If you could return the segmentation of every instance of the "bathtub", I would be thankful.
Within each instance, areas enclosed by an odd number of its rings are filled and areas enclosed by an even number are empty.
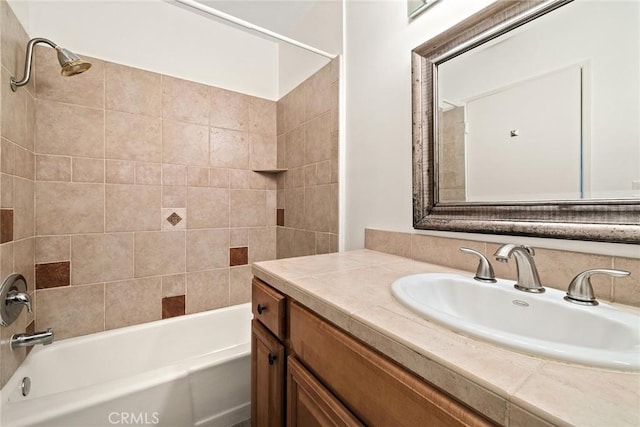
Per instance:
[[[250,304],[235,306],[58,341],[48,346],[36,346],[1,391],[0,423],[3,427],[42,426],[80,427],[125,425],[153,425],[173,427],[202,426],[231,426],[250,418]],[[20,387],[24,376],[31,379],[31,390],[27,397],[22,396]]]

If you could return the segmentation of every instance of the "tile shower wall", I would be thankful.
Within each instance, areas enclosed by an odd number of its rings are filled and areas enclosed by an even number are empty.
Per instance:
[[[542,283],[546,286],[565,291],[573,277],[585,270],[596,268],[613,268],[631,271],[631,276],[622,278],[614,278],[596,274],[591,279],[597,299],[640,307],[640,259],[536,248],[535,261]],[[467,247],[477,250],[490,258],[500,245],[495,243],[447,238],[417,234],[365,229],[365,248],[468,271],[474,273],[478,262],[476,258],[460,252],[458,247]],[[507,263],[492,262],[497,277],[515,280],[517,276],[515,262],[511,261]]]
[[[28,291],[34,298],[34,254],[35,250],[34,227],[34,135],[33,131],[34,115],[34,100],[35,88],[32,82],[15,92],[11,91],[9,84],[10,76],[22,77],[25,51],[29,38],[21,25],[6,2],[2,0],[0,4],[0,60],[1,64],[0,95],[1,140],[0,147],[0,281],[15,271],[23,274],[28,284]],[[27,353],[25,349],[11,350],[8,344],[11,335],[33,329],[34,325],[34,314],[28,314],[26,308],[17,320],[9,327],[0,327],[0,386],[3,386],[24,359]]]
[[[338,251],[338,91],[339,59],[335,59],[282,98],[277,105],[277,145],[278,167],[288,169],[278,177],[277,253],[278,258],[333,252]]]
[[[276,258],[276,176],[251,171],[276,167],[276,102],[88,57],[93,65],[89,72],[70,78],[61,78],[53,49],[37,48],[35,62],[35,114],[36,176],[35,199],[36,329],[53,328],[58,339],[86,334],[250,301],[251,262]]]

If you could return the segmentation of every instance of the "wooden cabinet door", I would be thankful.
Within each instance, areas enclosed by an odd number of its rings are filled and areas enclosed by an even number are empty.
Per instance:
[[[251,368],[252,372],[251,391],[251,422],[253,427],[279,427],[284,426],[285,378],[285,354],[284,347],[261,323],[254,319],[252,323],[252,359]]]
[[[287,427],[363,426],[327,389],[326,389],[292,356],[289,356],[287,364]]]

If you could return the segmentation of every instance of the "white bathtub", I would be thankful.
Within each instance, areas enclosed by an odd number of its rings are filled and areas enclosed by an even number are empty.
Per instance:
[[[139,325],[55,342],[48,346],[37,345],[1,391],[0,423],[3,427],[34,426],[73,426],[154,425],[173,427],[202,426],[230,426],[250,418],[250,303],[236,306]],[[19,387],[24,377],[31,378],[31,392],[24,398]]]

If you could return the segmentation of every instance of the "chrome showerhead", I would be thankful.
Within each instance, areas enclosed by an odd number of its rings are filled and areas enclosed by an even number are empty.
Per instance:
[[[68,50],[57,45],[48,39],[42,38],[34,38],[28,42],[26,55],[24,77],[18,81],[12,76],[10,80],[11,89],[15,92],[17,88],[28,83],[31,73],[33,52],[34,46],[39,43],[44,43],[56,49],[59,63],[62,68],[61,73],[62,76],[71,76],[82,73],[91,67],[90,63],[81,59],[79,56]]]

